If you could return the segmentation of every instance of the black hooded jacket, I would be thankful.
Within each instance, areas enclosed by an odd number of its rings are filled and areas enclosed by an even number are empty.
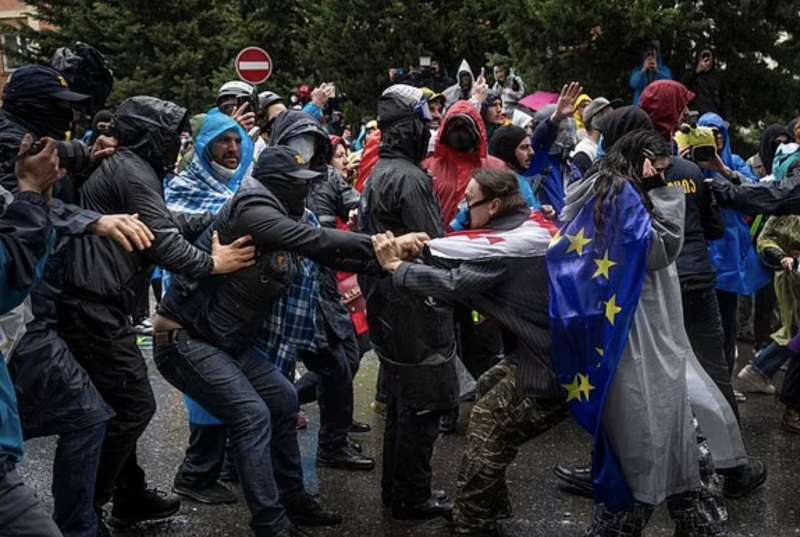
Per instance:
[[[274,122],[270,139],[270,146],[288,145],[288,141],[297,136],[305,134],[313,134],[317,142],[314,161],[311,162],[311,167],[315,169],[327,164],[331,160],[332,150],[328,135],[317,120],[308,114],[299,110],[286,110],[277,117]]]
[[[453,358],[456,352],[452,308],[431,299],[400,293],[394,288],[390,277],[361,275],[358,281],[366,299],[371,341],[386,369],[386,389],[414,408],[435,409],[450,409],[457,403],[458,387]],[[412,232],[426,232],[432,237],[442,236],[443,230],[440,208],[434,193],[432,179],[418,164],[427,150],[428,132],[423,123],[396,96],[383,96],[377,101],[382,133],[380,158],[362,195],[360,222],[362,231],[372,234],[391,231],[396,235]]]
[[[686,87],[695,93],[695,97],[692,101],[692,109],[698,111],[700,116],[706,113],[711,112],[726,118],[730,119],[731,115],[726,97],[723,93],[720,79],[720,75],[716,68],[716,59],[712,56],[712,66],[710,70],[699,73],[695,69],[703,50],[697,56],[695,63],[688,72],[683,82]]]
[[[131,314],[136,293],[147,284],[147,279],[154,265],[158,265],[174,273],[185,273],[197,278],[207,277],[213,271],[213,262],[209,254],[198,249],[189,242],[198,236],[211,222],[211,216],[172,215],[165,205],[162,182],[165,166],[165,150],[178,136],[178,131],[186,116],[186,110],[172,103],[149,97],[135,97],[125,101],[118,107],[114,119],[114,128],[121,145],[115,155],[105,160],[81,189],[80,198],[82,207],[105,214],[136,214],[155,236],[152,247],[146,251],[129,253],[109,238],[92,236],[73,241],[70,247],[68,269],[65,275],[65,295],[73,298],[106,304]]]

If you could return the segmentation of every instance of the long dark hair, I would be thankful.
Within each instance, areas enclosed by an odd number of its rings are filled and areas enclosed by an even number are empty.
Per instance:
[[[527,207],[527,203],[521,194],[519,188],[519,181],[516,175],[510,172],[501,170],[479,169],[472,174],[472,178],[478,183],[485,198],[490,200],[496,198],[500,200],[500,207],[495,218],[504,216],[513,213],[522,208]]]
[[[600,162],[597,167],[597,174],[594,187],[596,198],[594,209],[595,228],[600,232],[603,225],[603,212],[607,203],[613,203],[614,199],[622,190],[626,182],[631,184],[639,194],[647,210],[651,211],[653,206],[649,197],[642,188],[642,170],[645,159],[653,160],[659,157],[669,156],[671,153],[669,144],[655,130],[634,130],[622,136]]]

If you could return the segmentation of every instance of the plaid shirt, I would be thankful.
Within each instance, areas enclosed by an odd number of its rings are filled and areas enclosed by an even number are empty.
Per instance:
[[[293,283],[289,285],[286,292],[275,302],[265,321],[265,337],[259,340],[256,346],[259,352],[283,372],[292,381],[299,350],[315,351],[327,346],[323,320],[319,314],[318,307],[320,299],[319,290],[319,266],[312,260],[301,257],[301,270]],[[306,210],[303,221],[316,227],[320,227],[319,221],[314,214]]]

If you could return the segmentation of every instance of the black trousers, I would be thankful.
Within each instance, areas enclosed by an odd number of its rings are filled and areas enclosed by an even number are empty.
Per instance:
[[[387,407],[383,446],[382,497],[385,504],[401,502],[414,505],[428,500],[430,496],[432,471],[431,464],[434,443],[439,434],[438,430],[441,411],[418,410],[411,407],[390,393],[387,396]]]
[[[785,376],[782,388],[780,399],[788,408],[800,412],[800,357],[796,356],[789,360],[788,369]]]
[[[724,352],[724,339],[721,316],[716,293],[712,287],[707,289],[683,290],[682,294],[684,321],[685,328],[693,350],[705,371],[716,384],[728,402],[738,420],[739,416],[738,404],[733,393],[730,368]]]
[[[738,295],[735,293],[717,290],[717,296],[720,312],[720,316],[723,332],[723,349],[726,361],[728,365],[729,375],[732,375],[736,364],[736,350],[738,330]]]
[[[156,412],[156,404],[144,359],[139,349],[127,315],[113,307],[76,300],[62,306],[59,313],[61,336],[67,342],[74,357],[86,371],[101,396],[116,414],[110,421],[102,448],[97,477],[95,504],[99,509],[114,496],[121,497],[135,496],[146,487],[145,474],[137,462],[136,443]]]
[[[296,385],[300,405],[317,400],[320,412],[319,450],[330,452],[347,445],[347,435],[352,425],[354,405],[353,398],[353,375],[349,364],[358,361],[357,345],[355,339],[333,341],[329,332],[328,336],[329,346],[314,353],[301,351],[298,358],[304,362],[312,377],[304,376]]]
[[[755,303],[753,320],[755,345],[757,349],[763,348],[771,342],[771,335],[775,328],[773,320],[775,316],[774,312],[777,304],[777,300],[773,284],[768,284],[755,293]]]

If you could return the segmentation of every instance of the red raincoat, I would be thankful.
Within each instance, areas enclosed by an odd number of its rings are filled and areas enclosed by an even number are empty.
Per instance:
[[[433,155],[423,161],[422,165],[433,177],[433,185],[441,206],[443,222],[447,229],[454,218],[459,204],[463,201],[466,188],[474,171],[479,168],[506,170],[508,166],[501,160],[488,154],[488,140],[486,127],[479,113],[469,101],[457,101],[447,112],[440,127]],[[469,116],[478,127],[480,143],[478,153],[464,153],[458,152],[443,143],[442,138],[447,129],[448,122],[455,116]]]
[[[656,129],[661,135],[670,140],[677,127],[677,123],[681,116],[685,107],[694,99],[695,95],[682,84],[671,80],[659,80],[647,85],[640,98],[639,107],[649,115]]]

